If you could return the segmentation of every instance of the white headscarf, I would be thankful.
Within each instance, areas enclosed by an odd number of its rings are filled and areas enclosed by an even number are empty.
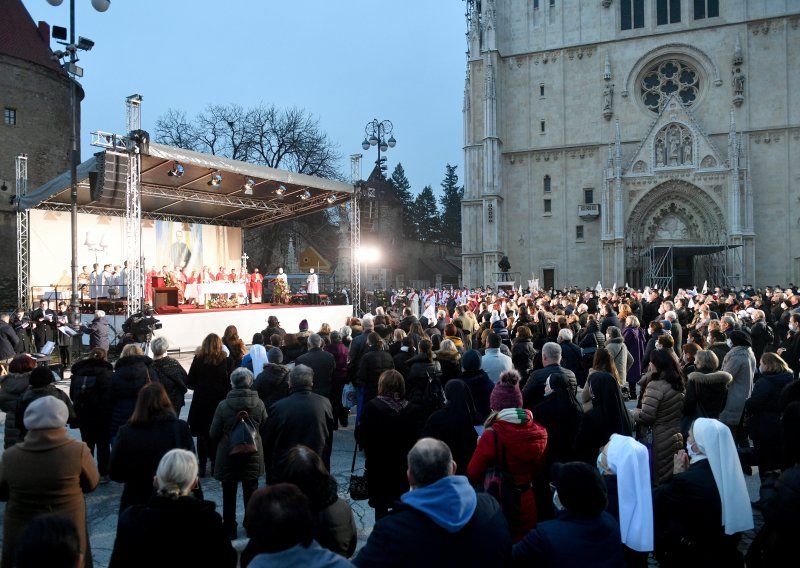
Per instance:
[[[631,437],[613,434],[607,449],[607,461],[610,471],[617,475],[619,507],[619,520],[622,543],[634,550],[642,552],[652,551],[654,546],[653,506],[651,488],[649,455],[646,447]]]
[[[250,351],[251,359],[253,367],[253,374],[255,378],[262,372],[263,368],[268,362],[268,357],[265,346],[256,344],[251,346]]]
[[[725,533],[729,535],[749,530],[754,527],[752,510],[748,491],[732,435],[728,427],[718,420],[703,418],[699,418],[693,423],[692,433],[699,450],[707,457],[719,492],[722,508],[722,517],[721,521],[725,528]]]

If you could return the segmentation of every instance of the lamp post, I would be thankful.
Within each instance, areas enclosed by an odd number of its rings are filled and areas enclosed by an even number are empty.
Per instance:
[[[386,153],[389,148],[394,148],[397,142],[393,135],[393,124],[388,120],[380,121],[376,118],[366,124],[365,129],[365,138],[362,143],[362,148],[367,151],[372,146],[376,146],[378,150],[378,158],[375,163],[379,167],[381,172],[386,171],[385,157],[381,158],[381,153]]]
[[[70,94],[71,120],[70,142],[71,176],[71,190],[70,194],[71,212],[71,295],[69,314],[69,321],[74,330],[78,330],[80,326],[80,308],[78,290],[78,189],[77,171],[79,151],[78,146],[78,85],[76,77],[83,77],[83,70],[76,65],[78,59],[77,54],[78,50],[89,51],[95,43],[81,36],[76,43],[75,24],[75,0],[70,0],[70,20],[69,41],[66,45],[64,52],[58,51],[53,54],[60,59],[68,58],[62,65],[72,79]],[[94,9],[100,12],[105,12],[109,7],[112,0],[90,0]],[[64,0],[46,0],[51,6],[60,6]]]
[[[366,245],[359,248],[357,252],[357,258],[359,262],[359,269],[362,264],[364,268],[364,279],[361,281],[364,288],[368,287],[368,283],[365,284],[364,280],[368,280],[368,265],[371,263],[376,263],[380,260],[381,254],[379,249],[374,246]],[[364,314],[368,311],[369,306],[368,301],[367,294],[361,294],[364,298]]]

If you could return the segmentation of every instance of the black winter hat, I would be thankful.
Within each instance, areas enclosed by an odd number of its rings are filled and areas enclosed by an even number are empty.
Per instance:
[[[462,357],[462,366],[465,371],[476,371],[480,369],[481,365],[481,356],[479,351],[473,349],[466,352]]]
[[[565,509],[572,513],[592,517],[598,516],[606,509],[608,502],[606,485],[597,469],[583,462],[569,462],[564,464],[558,463],[554,464],[551,472],[554,484],[558,493],[559,500]]]
[[[48,385],[54,381],[53,373],[47,366],[37,366],[31,373],[29,380],[30,386],[34,388],[43,387]]]

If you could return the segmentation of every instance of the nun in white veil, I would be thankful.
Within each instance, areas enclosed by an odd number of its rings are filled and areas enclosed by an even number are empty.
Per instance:
[[[730,429],[718,420],[700,418],[695,420],[689,432],[686,451],[682,450],[675,455],[673,479],[653,490],[656,556],[661,566],[689,566],[698,565],[741,566],[744,560],[737,549],[740,533],[752,529],[754,525],[749,495],[744,476]]]
[[[646,447],[629,436],[612,434],[609,441],[599,454],[597,464],[599,471],[603,474],[608,490],[609,505],[607,511],[618,520],[626,561],[629,568],[647,566],[649,553],[654,550],[654,529],[649,454]]]

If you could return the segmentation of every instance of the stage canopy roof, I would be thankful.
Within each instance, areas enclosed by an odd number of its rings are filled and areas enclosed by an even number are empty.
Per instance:
[[[158,219],[226,226],[251,227],[269,224],[326,209],[349,199],[353,193],[352,184],[257,165],[150,142],[141,155],[141,199],[143,219]],[[127,154],[121,144],[118,150],[105,150],[100,152],[78,166],[78,196],[79,212],[124,217],[127,168]],[[70,174],[68,170],[21,198],[17,205],[21,209],[33,208],[66,211],[70,211]],[[246,186],[251,180],[252,195],[245,194]],[[216,176],[222,176],[217,185],[211,185]],[[182,170],[182,175],[170,175]]]

